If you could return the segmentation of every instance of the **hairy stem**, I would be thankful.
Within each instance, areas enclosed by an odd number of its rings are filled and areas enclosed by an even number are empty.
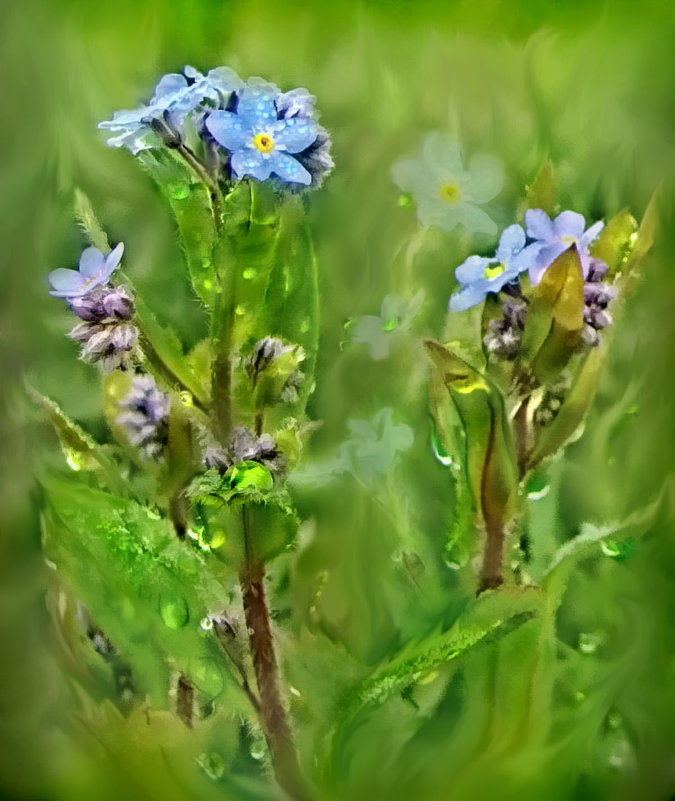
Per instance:
[[[219,233],[222,226],[222,194],[217,182],[210,173],[206,166],[188,146],[183,143],[175,147],[176,151],[191,168],[208,189],[210,194],[216,229]]]
[[[280,786],[296,801],[306,801],[309,797],[306,783],[302,775],[296,752],[290,723],[283,699],[278,665],[276,658],[270,617],[267,605],[264,584],[264,566],[250,557],[248,546],[250,532],[246,509],[242,508],[247,555],[246,563],[241,572],[240,579],[245,618],[260,703],[260,720],[268,746],[275,775]]]

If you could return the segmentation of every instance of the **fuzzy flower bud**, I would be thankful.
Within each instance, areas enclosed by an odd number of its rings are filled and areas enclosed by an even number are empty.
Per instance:
[[[159,390],[153,378],[148,375],[138,375],[133,378],[131,392],[118,404],[122,412],[117,418],[117,423],[124,428],[130,444],[138,448],[145,459],[161,459],[168,440],[168,423],[170,400],[168,395]]]
[[[505,300],[502,306],[503,315],[501,319],[493,320],[489,323],[488,331],[483,340],[487,351],[498,359],[511,360],[516,357],[520,344],[524,328],[527,311],[527,303],[523,298],[511,297]]]
[[[257,402],[261,407],[280,401],[292,403],[298,400],[298,389],[305,379],[299,368],[299,364],[304,358],[304,351],[298,346],[285,344],[282,340],[272,337],[266,337],[255,344],[251,353],[243,364],[249,377]]]
[[[130,320],[135,312],[133,300],[124,288],[109,285],[96,288],[86,295],[67,300],[70,310],[83,320],[87,322],[100,322],[106,319]]]

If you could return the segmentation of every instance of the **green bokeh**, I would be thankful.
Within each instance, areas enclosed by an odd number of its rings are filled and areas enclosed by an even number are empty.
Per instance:
[[[98,378],[65,337],[69,315],[45,292],[47,271],[74,263],[84,242],[72,216],[73,189],[87,192],[112,240],[127,244],[126,268],[149,305],[191,345],[205,332],[199,306],[191,295],[170,217],[153,185],[126,152],[105,148],[94,124],[148,95],[158,75],[191,64],[203,69],[226,63],[243,75],[263,75],[285,88],[305,85],[317,96],[323,124],[333,132],[336,172],[311,205],[321,284],[321,349],[310,415],[324,423],[312,442],[315,459],[331,459],[348,436],[347,421],[370,418],[385,405],[416,433],[413,445],[375,485],[346,480],[319,498],[299,492],[300,512],[314,515],[315,534],[293,563],[291,589],[279,580],[278,616],[302,643],[302,660],[289,663],[294,684],[304,679],[317,705],[321,678],[337,685],[393,654],[400,644],[453,620],[467,596],[443,557],[453,498],[446,470],[431,456],[425,398],[419,393],[425,359],[414,337],[383,362],[372,362],[365,347],[348,343],[348,321],[379,312],[385,294],[427,295],[414,332],[441,338],[453,269],[468,252],[461,238],[435,231],[418,241],[414,208],[402,206],[389,172],[395,159],[416,153],[427,130],[449,130],[460,137],[468,152],[493,152],[507,165],[507,188],[492,211],[500,226],[510,223],[519,194],[546,157],[556,164],[562,206],[605,218],[627,206],[638,218],[658,186],[660,233],[642,283],[622,313],[584,438],[572,446],[548,496],[532,503],[529,525],[537,534],[542,562],[585,521],[603,525],[624,520],[660,499],[646,534],[626,559],[602,553],[579,564],[557,616],[560,656],[552,717],[558,754],[536,741],[536,723],[517,730],[481,691],[485,663],[476,654],[470,678],[444,673],[415,699],[429,719],[413,726],[414,706],[402,699],[380,711],[354,740],[332,778],[336,798],[500,798],[667,801],[675,791],[675,574],[674,504],[675,273],[672,262],[675,105],[673,101],[675,10],[670,1],[586,0],[327,2],[323,3],[186,0],[15,0],[0,9],[2,154],[0,232],[2,272],[3,468],[0,496],[2,526],[0,788],[8,800],[239,798],[184,757],[174,719],[163,717],[122,749],[126,730],[96,681],[81,669],[51,622],[58,609],[56,580],[39,553],[39,491],[35,479],[46,464],[60,465],[58,449],[23,397],[23,377],[59,403],[93,435],[105,439]],[[469,693],[476,728],[489,716],[504,739],[489,743],[457,784],[455,768],[468,759],[457,741],[476,732],[452,727]],[[311,763],[313,716],[299,705],[300,743]],[[523,629],[509,646],[526,662],[533,646]],[[503,676],[504,708],[521,703]],[[81,688],[103,693],[98,708]],[[241,798],[268,798],[254,785]],[[239,772],[261,773],[254,757]],[[167,746],[162,755],[148,746],[153,737]],[[217,757],[202,759],[216,777]],[[318,609],[311,603],[319,584],[323,589]],[[340,644],[331,651],[315,636]],[[420,248],[410,260],[411,240]]]

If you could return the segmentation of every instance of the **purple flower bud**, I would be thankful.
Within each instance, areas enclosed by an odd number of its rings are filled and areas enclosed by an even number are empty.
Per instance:
[[[105,293],[102,299],[102,305],[107,317],[128,320],[134,315],[134,307],[133,300],[123,289],[114,287]]]
[[[136,327],[128,323],[121,323],[113,319],[107,319],[101,322],[83,322],[74,327],[69,334],[69,338],[82,343],[80,358],[87,362],[97,362],[105,373],[116,369],[129,369],[133,361],[133,352],[138,336]]]
[[[588,324],[583,326],[582,333],[582,340],[583,344],[587,347],[593,347],[599,344],[599,336],[598,332],[595,328]]]
[[[159,390],[153,378],[148,375],[138,375],[133,378],[131,392],[118,404],[122,412],[117,418],[117,423],[124,428],[130,444],[138,448],[143,456],[148,459],[161,459],[168,440],[168,421],[170,402],[169,396]]]
[[[602,281],[608,272],[608,267],[606,263],[599,259],[594,258],[590,260],[588,274],[586,280],[593,283]]]

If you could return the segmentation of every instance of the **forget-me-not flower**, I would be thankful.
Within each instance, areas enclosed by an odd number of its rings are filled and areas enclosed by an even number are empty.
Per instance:
[[[153,133],[153,122],[162,119],[174,130],[178,130],[183,123],[186,116],[205,101],[210,101],[217,106],[228,102],[233,92],[241,88],[244,82],[229,67],[221,67],[211,70],[205,75],[192,67],[186,66],[183,74],[177,73],[164,75],[156,85],[152,99],[148,103],[135,110],[123,110],[115,112],[111,120],[99,123],[98,127],[116,134],[107,140],[107,144],[114,147],[126,147],[134,154],[157,145],[157,140]]]
[[[261,181],[267,180],[273,174],[285,182],[301,184],[307,186],[312,183],[312,174],[295,156],[314,144],[320,132],[318,124],[310,117],[300,115],[280,117],[275,101],[277,97],[276,87],[261,81],[250,81],[239,94],[236,111],[215,110],[207,115],[205,125],[217,143],[231,153],[230,167],[237,178],[249,176]],[[304,107],[308,104],[305,97]]]
[[[497,293],[508,283],[516,279],[521,272],[530,268],[531,263],[538,253],[537,246],[526,246],[525,230],[519,225],[515,224],[506,228],[502,233],[494,257],[471,256],[455,269],[455,276],[461,287],[450,299],[449,307],[452,312],[463,311],[481,302],[488,293]]]
[[[587,277],[590,264],[589,246],[597,237],[605,226],[602,221],[596,222],[585,231],[585,216],[573,211],[564,211],[552,220],[542,209],[529,209],[524,216],[528,236],[536,242],[530,247],[536,247],[537,253],[529,268],[530,279],[533,284],[538,284],[546,268],[559,256],[573,244],[575,244],[580,258],[583,275]]]
[[[427,135],[422,148],[422,158],[418,160],[400,160],[392,168],[393,181],[404,191],[411,193],[415,201],[419,220],[424,226],[435,226],[449,231],[460,225],[473,232],[491,234],[497,233],[497,226],[480,206],[493,199],[503,186],[503,171],[499,162],[493,157],[476,155],[469,163],[468,168],[464,167],[458,142],[452,137],[444,133],[434,132]]]
[[[380,315],[364,315],[355,321],[352,332],[352,339],[356,342],[366,345],[373,360],[380,361],[388,357],[393,342],[397,335],[407,331],[422,305],[425,294],[424,290],[420,290],[410,301],[395,295],[386,295],[382,302]]]
[[[78,298],[86,295],[96,288],[107,284],[113,271],[119,266],[124,250],[124,244],[120,243],[105,256],[98,248],[92,246],[85,249],[80,257],[78,270],[63,268],[56,269],[49,274],[48,280],[51,287],[50,295],[65,299]]]

